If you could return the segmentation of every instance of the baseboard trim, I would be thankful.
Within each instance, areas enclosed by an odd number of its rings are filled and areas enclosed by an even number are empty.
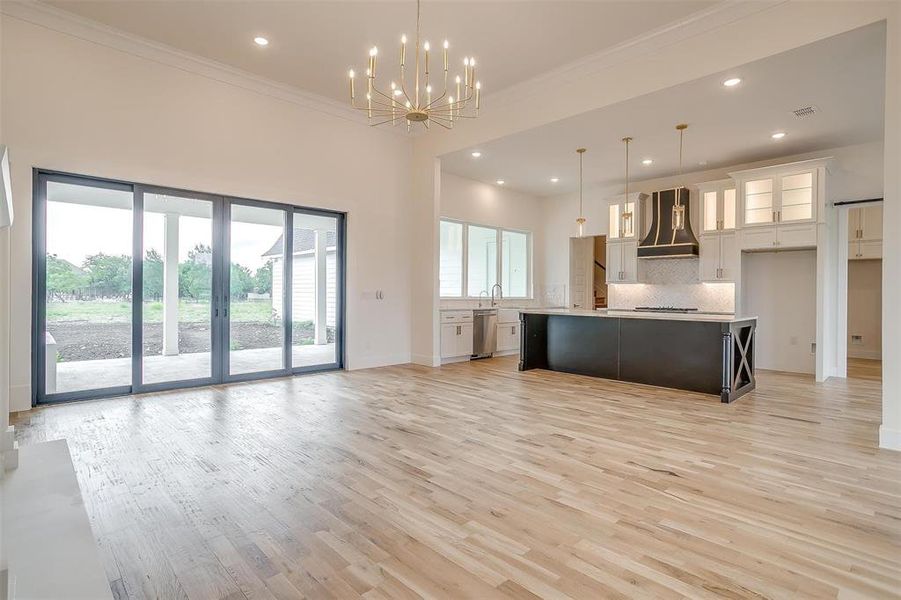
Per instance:
[[[435,367],[440,366],[440,361],[436,360],[433,355],[419,354],[413,354],[411,357],[411,362],[414,364],[430,367]]]
[[[885,449],[897,451],[901,451],[901,430],[898,430],[885,427],[885,425],[881,425],[879,429],[879,447]]]
[[[25,411],[32,409],[31,400],[31,384],[20,384],[18,385],[11,385],[9,389],[9,409],[11,413]]]
[[[411,356],[408,354],[397,354],[395,355],[373,355],[360,357],[355,359],[351,358],[347,360],[347,370],[350,371],[372,368],[384,367],[402,364],[407,364],[411,362]]]

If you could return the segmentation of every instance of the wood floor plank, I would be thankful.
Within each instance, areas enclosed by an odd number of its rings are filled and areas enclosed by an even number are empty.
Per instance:
[[[901,583],[901,454],[876,448],[880,415],[878,365],[849,363],[850,379],[817,384],[808,376],[761,371],[757,390],[729,406],[710,396],[538,370],[519,373],[512,357],[428,368],[409,365],[204,388],[41,408],[13,417],[21,444],[66,437],[115,598],[218,599],[385,598],[897,598]]]

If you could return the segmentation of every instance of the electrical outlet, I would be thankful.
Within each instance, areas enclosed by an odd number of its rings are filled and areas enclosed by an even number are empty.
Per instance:
[[[863,336],[861,335],[852,335],[851,338],[851,343],[854,345],[863,345],[864,343]]]

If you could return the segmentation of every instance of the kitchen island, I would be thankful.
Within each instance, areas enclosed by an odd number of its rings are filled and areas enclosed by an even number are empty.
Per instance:
[[[755,388],[754,350],[756,317],[737,318],[732,315],[696,313],[683,314],[640,313],[631,311],[560,309],[527,309],[520,312],[521,326],[520,370],[545,369],[718,395],[723,403],[731,402]]]

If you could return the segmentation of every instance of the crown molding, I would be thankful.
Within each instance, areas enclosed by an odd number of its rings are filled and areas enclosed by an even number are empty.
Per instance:
[[[80,39],[242,89],[291,103],[313,111],[352,122],[369,128],[368,121],[362,112],[353,109],[346,104],[326,97],[275,81],[138,36],[131,34],[37,1],[3,0],[0,4],[0,11],[4,15]],[[378,132],[411,137],[399,130],[378,128]]]

